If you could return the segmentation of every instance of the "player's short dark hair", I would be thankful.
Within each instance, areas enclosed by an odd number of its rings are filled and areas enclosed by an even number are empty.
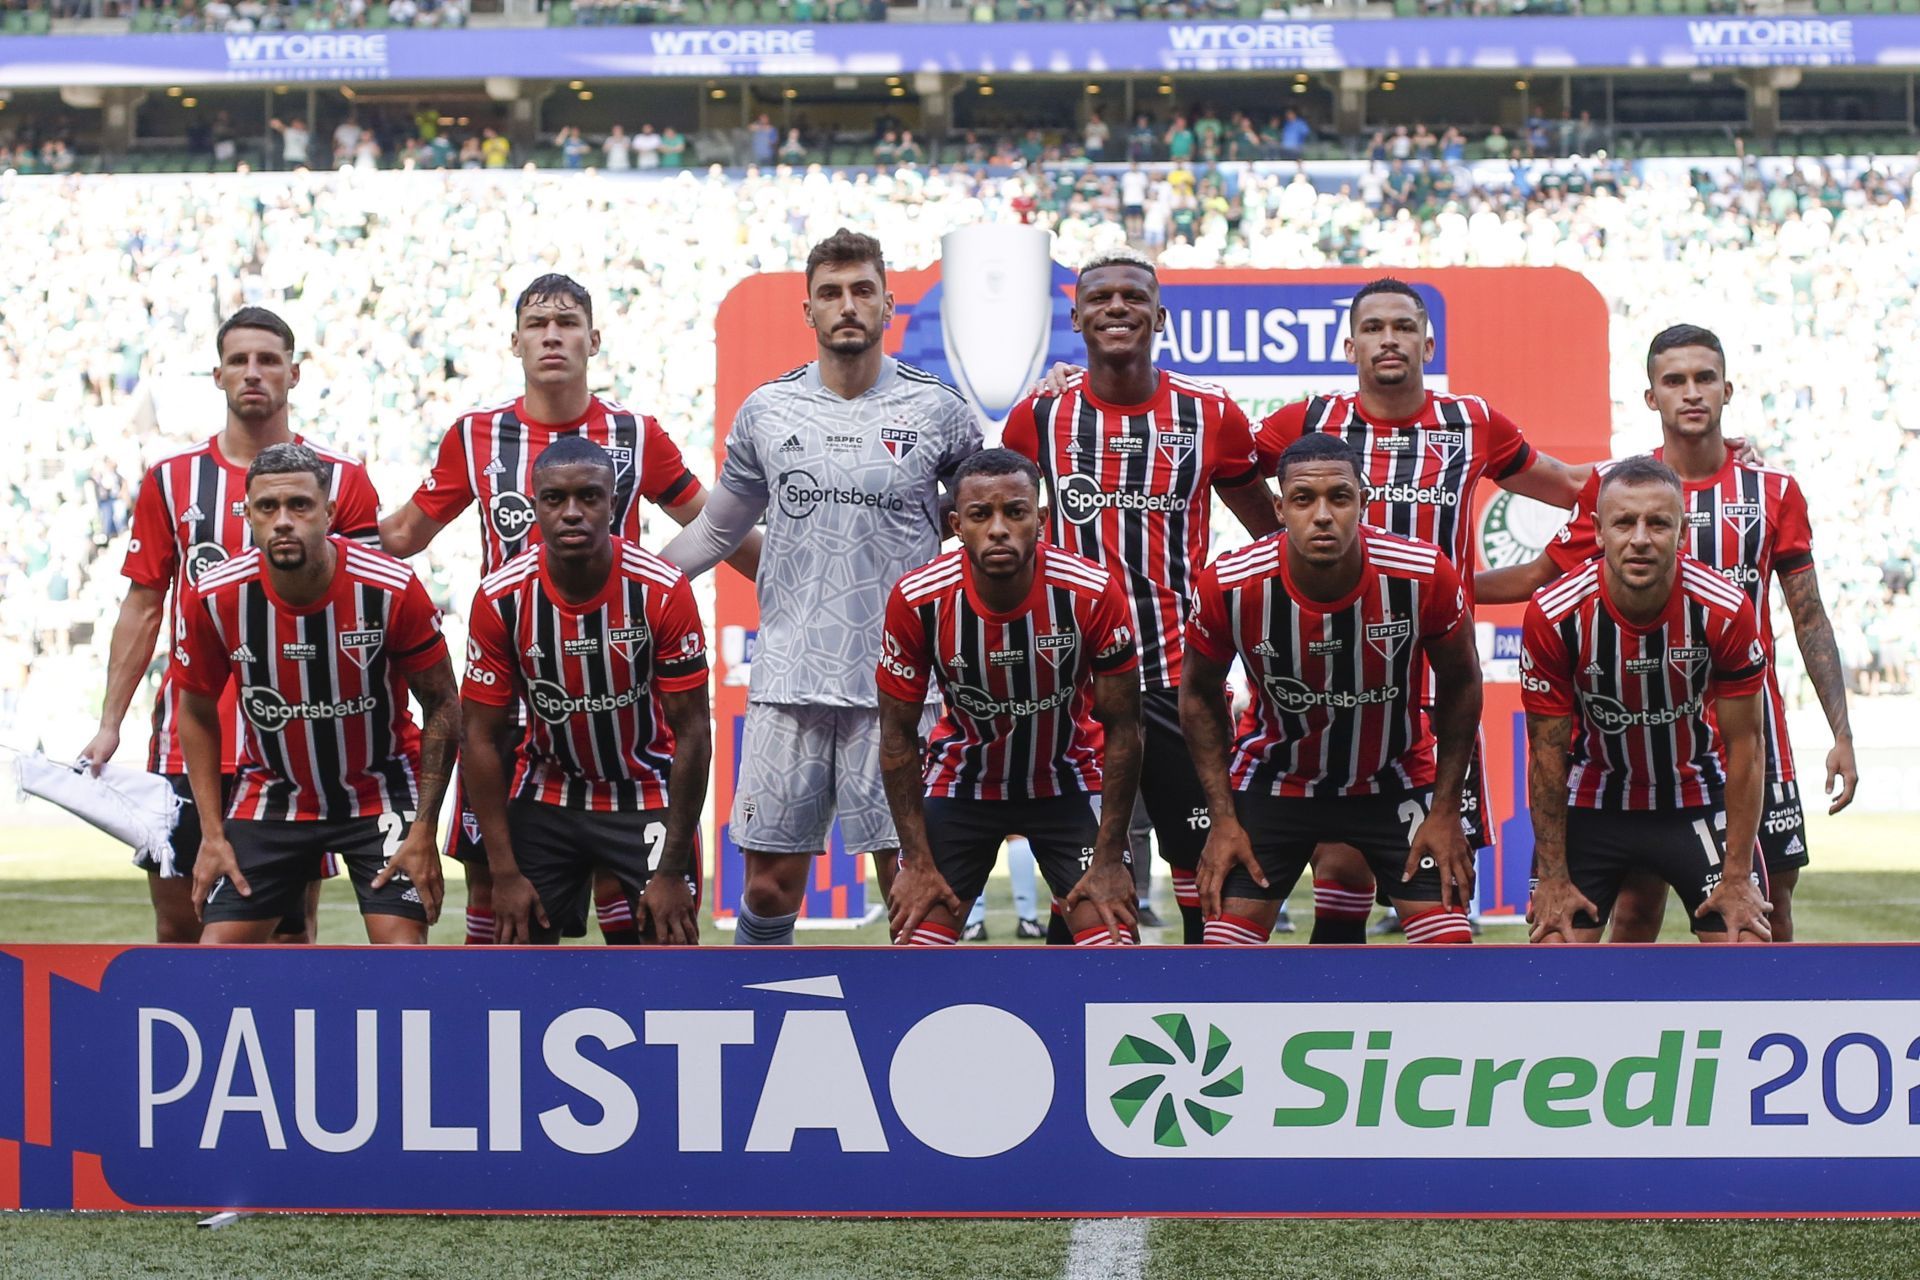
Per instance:
[[[1351,331],[1356,321],[1363,301],[1373,296],[1400,296],[1412,300],[1424,326],[1428,317],[1425,300],[1412,285],[1393,277],[1381,277],[1366,284],[1354,294],[1349,311],[1349,327]]]
[[[886,266],[881,244],[875,237],[843,227],[812,247],[806,261],[806,278],[809,288],[817,268],[824,265],[843,266],[858,264],[871,264],[875,269],[884,288],[886,279]]]
[[[962,482],[971,477],[994,477],[1016,475],[1025,477],[1038,495],[1041,489],[1041,474],[1037,465],[1029,458],[1009,448],[988,448],[979,450],[965,458],[956,469],[950,483],[950,491],[957,497]]]
[[[247,306],[235,312],[220,325],[216,335],[216,355],[224,360],[224,341],[228,334],[235,329],[255,329],[270,332],[279,337],[288,353],[292,353],[296,346],[293,331],[286,321],[276,313],[263,307]]]
[[[1290,445],[1282,454],[1278,462],[1277,478],[1279,485],[1284,486],[1289,468],[1296,465],[1322,461],[1336,461],[1350,466],[1358,483],[1364,488],[1365,474],[1360,454],[1350,443],[1338,437],[1316,432],[1304,435]]]
[[[1721,341],[1715,333],[1703,327],[1690,324],[1677,324],[1663,330],[1653,338],[1648,348],[1647,361],[1648,376],[1651,381],[1654,358],[1668,351],[1686,347],[1701,347],[1711,350],[1719,357],[1723,374],[1726,366],[1726,355]]]
[[[583,311],[590,326],[593,318],[591,295],[587,289],[569,276],[557,273],[549,273],[537,277],[517,296],[514,307],[516,325],[525,306],[537,302],[550,302],[564,300]]]
[[[332,478],[332,467],[311,448],[303,444],[289,442],[270,445],[261,451],[249,466],[246,475],[247,489],[257,476],[271,475],[308,474],[313,477],[323,496],[329,491]]]
[[[1684,500],[1684,490],[1681,480],[1669,465],[1649,454],[1640,454],[1617,462],[1604,472],[1596,495],[1596,502],[1609,488],[1619,485],[1661,484],[1669,487]]]
[[[567,435],[553,439],[535,458],[532,469],[534,474],[560,466],[586,465],[604,469],[611,475],[617,474],[613,459],[606,449],[583,436]]]

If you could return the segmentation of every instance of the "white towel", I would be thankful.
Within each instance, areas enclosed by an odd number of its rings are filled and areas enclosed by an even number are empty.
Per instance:
[[[176,876],[171,838],[183,802],[165,778],[133,767],[107,764],[96,777],[84,762],[71,764],[54,761],[38,751],[17,756],[14,775],[21,791],[48,800],[134,848],[136,862],[143,856],[160,866],[162,876]]]

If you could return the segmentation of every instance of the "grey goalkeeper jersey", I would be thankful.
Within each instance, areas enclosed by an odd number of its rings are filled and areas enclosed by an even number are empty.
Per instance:
[[[888,357],[873,388],[849,401],[824,386],[814,362],[759,387],[743,402],[726,440],[727,454],[717,482],[740,495],[767,503],[765,539],[756,584],[761,619],[748,696],[751,702],[876,707],[875,677],[886,599],[899,577],[933,559],[944,536],[939,488],[962,460],[983,446],[975,415],[958,392],[922,371]]]

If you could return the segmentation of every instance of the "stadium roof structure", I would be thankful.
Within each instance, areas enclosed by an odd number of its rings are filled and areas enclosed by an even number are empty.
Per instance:
[[[1920,34],[1912,17],[1813,17],[1638,16],[1634,17],[1412,18],[1383,21],[1203,21],[1106,23],[872,24],[852,23],[791,26],[667,26],[128,35],[62,35],[0,40],[0,85],[10,88],[380,80],[471,80],[479,76],[638,78],[935,74],[1145,74],[1265,71],[1403,70],[1408,71],[1680,71],[1725,67],[1920,68]]]

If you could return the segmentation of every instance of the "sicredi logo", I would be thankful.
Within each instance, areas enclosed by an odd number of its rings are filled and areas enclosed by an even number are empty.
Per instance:
[[[1696,1001],[1648,1006],[1631,1002],[1415,1004],[1291,1003],[1089,1004],[1085,1013],[1085,1114],[1089,1129],[1106,1150],[1137,1159],[1557,1158],[1574,1142],[1584,1158],[1624,1155],[1693,1159],[1715,1139],[1734,1141],[1742,1155],[1814,1155],[1864,1144],[1892,1155],[1912,1140],[1903,1092],[1911,1077],[1884,1070],[1912,1041],[1914,1002]]]

